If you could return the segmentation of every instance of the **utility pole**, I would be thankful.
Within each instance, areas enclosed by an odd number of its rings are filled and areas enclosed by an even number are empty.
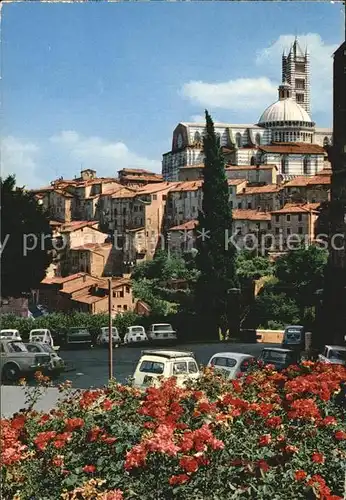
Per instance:
[[[113,346],[112,325],[112,278],[110,278],[108,282],[108,303],[109,325],[109,382],[113,377]]]

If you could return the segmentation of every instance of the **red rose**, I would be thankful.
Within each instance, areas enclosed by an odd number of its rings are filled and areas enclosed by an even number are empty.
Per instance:
[[[190,479],[188,475],[184,474],[179,474],[181,475],[175,475],[171,476],[169,480],[169,484],[173,486],[173,485],[182,484],[186,482]]]
[[[323,454],[318,452],[314,452],[312,455],[312,460],[314,463],[318,463],[323,464],[325,460],[325,458]]]
[[[196,459],[193,457],[188,456],[181,458],[179,464],[186,472],[192,473],[197,471],[198,469],[198,463]]]
[[[265,472],[267,472],[270,468],[270,467],[266,461],[262,459],[257,462],[258,467]]]
[[[96,467],[93,465],[86,465],[81,469],[85,472],[88,473],[94,473],[96,471]]]
[[[66,427],[66,431],[72,431],[83,427],[84,425],[84,421],[82,418],[78,418],[78,417],[76,418],[71,418],[67,420]]]
[[[346,440],[346,432],[342,431],[336,431],[334,435],[336,439],[341,441],[342,440]]]
[[[266,434],[261,436],[260,437],[258,441],[259,446],[267,446],[271,441],[271,436],[270,434]]]
[[[296,472],[295,470],[294,476],[297,481],[302,481],[307,477],[307,473],[303,470],[297,470]]]

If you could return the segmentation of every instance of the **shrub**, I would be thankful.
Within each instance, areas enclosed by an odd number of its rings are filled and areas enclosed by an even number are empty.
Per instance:
[[[4,499],[27,500],[34,498],[55,499],[109,499],[212,500],[222,498],[267,499],[272,498],[290,500],[312,498],[342,500],[346,447],[346,422],[344,410],[334,404],[333,399],[346,375],[346,367],[309,362],[278,373],[269,366],[262,369],[252,369],[239,380],[228,381],[207,369],[201,379],[185,388],[178,387],[174,378],[163,381],[160,387],[143,391],[113,382],[104,389],[73,392],[65,383],[66,399],[49,413],[34,412],[30,409],[2,422],[2,494]]]

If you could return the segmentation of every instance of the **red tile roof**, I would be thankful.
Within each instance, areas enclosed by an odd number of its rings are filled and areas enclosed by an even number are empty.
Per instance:
[[[304,187],[314,185],[330,185],[331,183],[331,176],[329,175],[319,175],[321,174],[314,176],[310,177],[304,176],[298,176],[293,179],[285,184],[284,183],[284,187]]]
[[[44,278],[41,282],[41,284],[63,284],[76,279],[88,275],[85,273],[77,273],[64,277],[56,276],[52,277],[48,277]]]
[[[311,203],[309,204],[287,204],[282,208],[278,210],[270,212],[273,214],[276,215],[282,214],[297,213],[302,213],[317,212],[319,207],[320,207],[320,203]]]
[[[198,224],[198,221],[196,220],[191,220],[184,223],[173,227],[168,230],[171,231],[185,231],[192,230],[196,228]]]
[[[327,154],[323,147],[316,144],[304,143],[276,143],[266,146],[259,146],[259,149],[265,152],[272,153],[277,153],[298,154]]]
[[[259,194],[273,193],[277,193],[282,189],[275,184],[266,184],[268,185],[259,186],[247,187],[241,192],[237,193],[238,197],[240,195],[244,195],[244,196],[248,195]]]
[[[265,221],[270,221],[271,217],[270,212],[264,212],[248,209],[233,209],[232,214],[234,220],[244,220]]]
[[[70,221],[72,222],[67,222],[62,224],[60,228],[60,232],[71,232],[79,230],[83,228],[88,227],[98,230],[98,221]]]
[[[118,173],[122,173],[137,174],[146,174],[155,176],[161,174],[158,174],[154,172],[143,169],[128,168],[124,168],[120,170],[119,169]]]

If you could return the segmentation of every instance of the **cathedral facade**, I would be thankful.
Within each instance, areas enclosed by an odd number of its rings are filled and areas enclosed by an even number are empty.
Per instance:
[[[215,123],[215,131],[218,136],[228,164],[238,166],[275,164],[281,180],[285,181],[300,175],[315,175],[324,168],[324,161],[327,156],[326,148],[332,144],[332,130],[316,127],[310,116],[310,69],[309,54],[302,51],[296,38],[287,55],[283,53],[282,60],[282,82],[278,90],[278,100],[272,104],[264,111],[256,124],[241,124]],[[162,175],[166,181],[178,181],[180,168],[194,165],[203,164],[203,144],[204,123],[192,123],[180,122],[174,130],[171,150],[163,155],[162,166]]]

